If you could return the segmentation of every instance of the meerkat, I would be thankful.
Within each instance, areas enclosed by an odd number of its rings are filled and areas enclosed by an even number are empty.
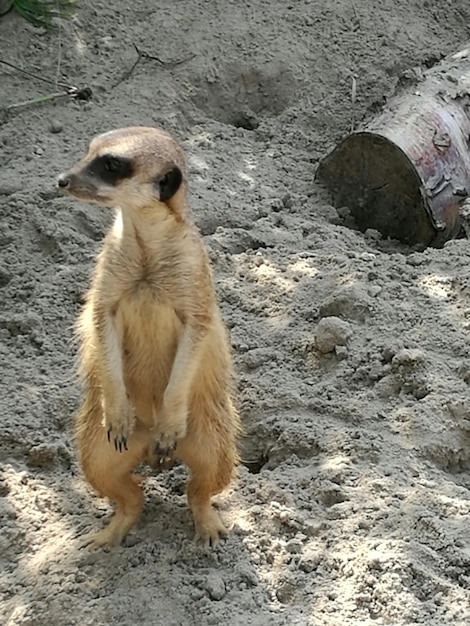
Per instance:
[[[83,400],[76,416],[75,431],[79,459],[87,480],[100,493],[115,503],[115,514],[105,528],[85,538],[85,542],[98,546],[118,545],[138,519],[143,505],[142,476],[132,472],[141,461],[166,467],[175,459],[181,460],[191,471],[186,496],[195,522],[196,537],[207,544],[214,543],[227,531],[218,513],[211,504],[211,497],[229,484],[238,461],[237,442],[241,423],[232,401],[232,362],[227,334],[216,299],[207,251],[193,220],[187,198],[187,179],[183,153],[174,139],[164,131],[149,127],[132,127],[110,131],[93,138],[84,157],[57,179],[58,189],[80,199],[115,207],[116,217],[98,255],[86,301],[76,325],[79,342],[79,373],[83,382]]]

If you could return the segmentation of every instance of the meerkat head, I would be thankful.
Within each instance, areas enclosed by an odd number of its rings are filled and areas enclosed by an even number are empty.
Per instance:
[[[174,139],[164,131],[149,127],[131,127],[112,131],[99,135],[91,140],[86,155],[69,170],[60,175],[57,180],[58,189],[81,199],[107,205],[118,206],[124,211],[165,204],[173,213],[179,214],[185,206],[185,191],[186,187],[184,158],[182,151]]]

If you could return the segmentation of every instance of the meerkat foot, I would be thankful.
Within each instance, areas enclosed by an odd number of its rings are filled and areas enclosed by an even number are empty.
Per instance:
[[[79,547],[84,548],[97,549],[103,547],[111,548],[120,544],[130,529],[135,523],[136,519],[136,515],[128,515],[118,511],[111,520],[107,526],[100,530],[91,532],[81,537],[79,541]]]
[[[123,538],[110,531],[109,526],[99,531],[93,531],[82,536],[79,541],[79,549],[87,548],[91,550],[97,550],[100,548],[111,548],[120,544]]]
[[[223,523],[217,510],[210,504],[202,505],[192,508],[195,526],[195,541],[202,543],[206,547],[215,547],[219,544],[221,536],[227,535],[228,531]]]

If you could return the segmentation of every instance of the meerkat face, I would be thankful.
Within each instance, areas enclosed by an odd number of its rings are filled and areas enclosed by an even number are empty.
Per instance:
[[[168,203],[184,186],[184,159],[181,149],[170,135],[158,129],[147,127],[132,127],[107,132],[92,139],[85,156],[69,170],[58,177],[57,182],[58,189],[84,200],[110,205],[119,206],[122,210],[146,207],[161,203]]]

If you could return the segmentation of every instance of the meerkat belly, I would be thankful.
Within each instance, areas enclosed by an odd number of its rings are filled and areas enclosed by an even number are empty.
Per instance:
[[[140,290],[128,298],[121,300],[116,315],[117,326],[121,328],[123,371],[126,388],[139,419],[145,423],[151,425],[158,410],[171,373],[182,325],[174,310],[168,301],[157,298],[151,291]]]

